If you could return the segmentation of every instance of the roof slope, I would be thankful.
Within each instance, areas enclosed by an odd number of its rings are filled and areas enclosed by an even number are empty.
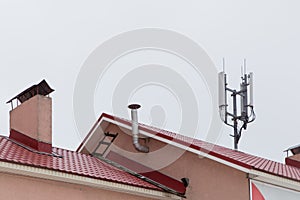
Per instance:
[[[253,169],[257,170],[282,177],[297,181],[300,181],[300,168],[298,168],[281,163],[264,158],[252,155],[239,151],[234,150],[214,144],[203,141],[185,136],[164,130],[147,125],[139,123],[140,130],[142,130],[154,135],[177,143],[208,154],[232,163],[249,169]],[[98,121],[105,117],[131,126],[131,121],[104,113],[100,117]]]
[[[39,153],[35,152],[23,147],[17,143],[10,139],[2,136],[0,136],[0,161],[13,163],[49,169],[72,174],[98,179],[129,185],[150,189],[157,190],[161,190],[161,189],[151,184],[131,175],[96,158],[83,154],[63,149],[57,148],[53,148],[53,153],[60,156],[53,156]]]

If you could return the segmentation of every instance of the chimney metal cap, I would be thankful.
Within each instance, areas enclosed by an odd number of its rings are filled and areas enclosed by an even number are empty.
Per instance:
[[[49,94],[54,91],[48,84],[45,80],[42,80],[41,82],[37,84],[30,87],[19,94],[8,101],[7,103],[11,103],[14,99],[17,99],[22,103],[26,101],[34,96],[38,94],[45,96]]]

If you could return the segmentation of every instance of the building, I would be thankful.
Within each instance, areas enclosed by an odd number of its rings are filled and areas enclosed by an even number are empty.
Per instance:
[[[1,196],[6,199],[65,199],[67,194],[69,199],[193,199],[240,199],[250,199],[254,200],[269,199],[300,199],[300,187],[299,148],[295,147],[289,150],[294,154],[286,159],[287,165],[223,147],[156,128],[137,122],[137,111],[138,105],[131,105],[133,120],[124,119],[105,113],[101,115],[77,150],[73,151],[52,147],[52,108],[49,94],[53,91],[46,82],[42,82],[29,88],[9,101],[13,106],[13,101],[21,102],[10,111],[10,137],[0,137],[0,184]]]

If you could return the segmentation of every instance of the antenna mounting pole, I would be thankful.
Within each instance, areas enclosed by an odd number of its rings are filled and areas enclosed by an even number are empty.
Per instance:
[[[238,151],[238,143],[240,139],[243,129],[246,130],[248,124],[254,121],[256,117],[254,112],[253,105],[253,73],[246,74],[246,58],[244,61],[242,68],[242,75],[241,77],[242,81],[240,85],[240,90],[230,89],[227,85],[226,75],[224,71],[219,73],[219,110],[222,121],[227,125],[231,126],[234,130],[234,134],[230,136],[234,137],[234,149]],[[232,113],[228,112],[227,96],[227,91],[231,93],[232,101]],[[240,99],[240,109],[238,110],[237,100],[238,96]],[[228,118],[231,118],[232,123],[228,123]],[[239,123],[243,124],[239,128]],[[249,103],[247,102],[249,97]],[[250,110],[250,115],[248,114]]]

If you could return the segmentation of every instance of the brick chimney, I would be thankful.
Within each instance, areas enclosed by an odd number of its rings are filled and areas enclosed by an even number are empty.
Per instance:
[[[300,168],[300,145],[299,145],[292,147],[286,150],[287,154],[289,151],[293,154],[292,155],[285,158],[285,163],[288,165],[293,166],[299,168]]]
[[[10,134],[9,138],[21,144],[40,152],[52,153],[52,100],[48,95],[55,90],[50,88],[45,79],[38,84],[32,86],[19,94],[15,97],[8,101],[7,103],[11,103],[12,109],[10,112]],[[17,103],[17,106],[14,108],[13,102]]]

